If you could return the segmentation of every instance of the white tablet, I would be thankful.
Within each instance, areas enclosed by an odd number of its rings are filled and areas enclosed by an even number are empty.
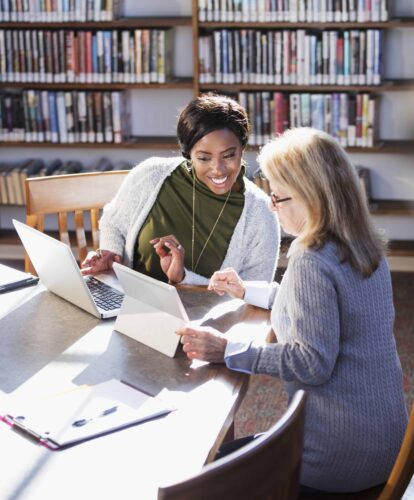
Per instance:
[[[118,263],[114,263],[113,268],[125,292],[125,296],[115,324],[116,330],[170,357],[174,357],[180,338],[175,332],[189,321],[187,314],[175,287],[140,273]]]

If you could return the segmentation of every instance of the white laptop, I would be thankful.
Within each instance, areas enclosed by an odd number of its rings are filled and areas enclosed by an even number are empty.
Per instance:
[[[12,220],[17,232],[44,286],[50,291],[72,303],[84,310],[99,318],[108,318],[115,317],[119,312],[124,294],[100,280],[99,275],[84,277],[81,272],[69,246],[64,243],[49,236],[16,220]]]
[[[117,317],[115,325],[116,330],[170,357],[174,357],[180,338],[175,331],[190,321],[175,287],[152,278],[117,263],[113,263],[113,268],[124,291],[125,295],[120,312]]]

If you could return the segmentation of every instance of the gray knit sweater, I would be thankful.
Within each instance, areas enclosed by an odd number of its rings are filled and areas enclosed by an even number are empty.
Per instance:
[[[393,333],[394,312],[390,275],[386,259],[383,258],[377,271],[368,279],[364,279],[348,264],[340,264],[335,244],[329,243],[319,250],[305,250],[298,248],[293,252],[286,272],[279,287],[275,287],[276,297],[272,312],[272,323],[278,339],[278,344],[259,345],[253,342],[233,351],[226,359],[227,366],[234,369],[280,376],[285,382],[285,387],[290,397],[300,388],[308,393],[301,481],[303,485],[331,492],[350,492],[365,489],[385,481],[390,473],[400,447],[407,422],[407,414],[403,398],[402,373]]]
[[[154,157],[142,162],[131,171],[123,182],[116,196],[104,209],[100,224],[100,247],[122,256],[125,265],[132,266],[136,240],[140,230],[155,202],[162,185],[168,176],[185,160],[181,157],[167,158]],[[268,196],[245,177],[245,204],[241,215],[236,225],[224,260],[220,268],[232,267],[236,269],[242,278],[247,280],[258,279],[270,282],[274,276],[279,251],[280,235],[277,219],[268,208]],[[210,280],[187,269],[183,283],[188,284],[206,285]],[[263,228],[259,232],[258,225]]]

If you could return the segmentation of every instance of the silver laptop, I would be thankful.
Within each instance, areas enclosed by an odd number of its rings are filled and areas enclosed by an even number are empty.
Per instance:
[[[44,286],[50,291],[99,318],[110,318],[118,315],[124,294],[99,279],[99,275],[84,277],[81,272],[69,246],[64,243],[13,219],[13,223],[20,238]]]
[[[119,264],[113,263],[113,269],[125,293],[125,297],[115,324],[115,330],[128,336],[170,357],[174,357],[180,338],[175,331],[190,321],[175,287],[157,280]]]

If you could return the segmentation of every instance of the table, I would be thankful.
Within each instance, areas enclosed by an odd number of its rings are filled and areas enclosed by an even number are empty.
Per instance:
[[[211,460],[233,421],[234,414],[246,390],[248,376],[227,370],[224,365],[217,365],[188,360],[180,348],[175,358],[171,359],[113,330],[114,321],[100,320],[47,291],[40,285],[0,296],[0,415],[12,398],[36,398],[59,391],[70,384],[94,384],[113,378],[124,380],[153,394],[167,388],[166,397],[179,409],[164,417],[86,442],[62,451],[50,451],[17,434],[0,421],[0,446],[1,454],[0,499],[107,499],[111,498],[144,500],[156,498],[158,486],[177,482],[199,471],[203,464]],[[191,320],[204,318],[204,323],[228,333],[233,325],[264,333],[268,331],[268,312],[244,304],[240,301],[218,296],[201,288],[181,287],[179,292]]]

